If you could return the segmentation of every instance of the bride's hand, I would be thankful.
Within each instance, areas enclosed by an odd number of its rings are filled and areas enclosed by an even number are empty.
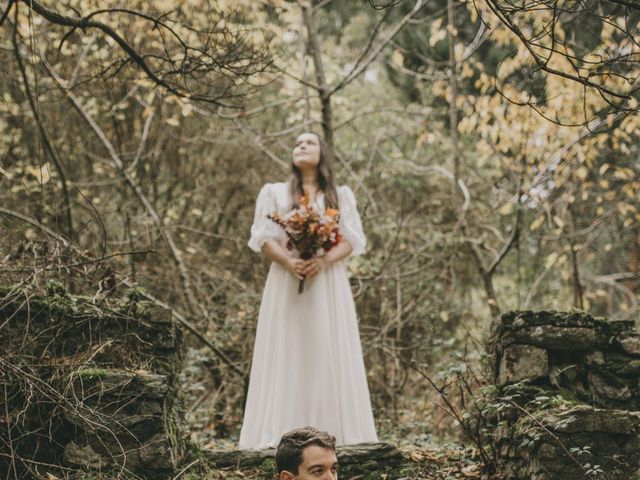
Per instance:
[[[289,257],[286,262],[285,268],[294,276],[300,280],[304,279],[305,275],[304,274],[305,265],[305,261],[299,258]]]
[[[328,261],[323,257],[315,257],[310,259],[305,262],[305,266],[302,274],[306,277],[312,278],[322,271],[326,269],[328,265]]]

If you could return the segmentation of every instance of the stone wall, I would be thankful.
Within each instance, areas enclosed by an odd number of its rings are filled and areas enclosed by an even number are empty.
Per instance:
[[[99,472],[99,478],[172,478],[186,457],[186,435],[177,379],[181,368],[181,334],[170,311],[139,299],[134,291],[127,299],[108,301],[69,296],[53,283],[45,295],[36,297],[21,289],[0,290],[0,462],[0,478],[46,478],[52,471],[59,478],[72,478],[71,471]],[[535,312],[509,312],[493,324],[488,348],[495,393],[488,398],[481,420],[488,429],[495,458],[503,477],[511,480],[640,479],[640,337],[632,322],[600,319],[581,313]],[[340,449],[340,459],[349,475],[377,478],[385,471],[386,478],[403,478],[411,468],[410,461],[390,445],[382,444]],[[266,478],[272,475],[273,452],[225,452],[204,450],[196,453],[203,469],[263,468]]]
[[[90,298],[68,296],[53,283],[46,296],[34,297],[21,290],[0,290],[0,395],[6,395],[8,412],[0,422],[0,451],[12,454],[0,458],[0,477],[5,478],[35,478],[59,467],[65,468],[104,472],[115,471],[123,478],[164,478],[177,467],[185,452],[185,428],[177,381],[181,366],[181,334],[168,310],[138,299],[134,291],[127,299],[98,304]],[[2,476],[3,471],[11,472],[11,477]]]
[[[508,478],[515,480],[622,479],[640,478],[637,471],[640,466],[640,337],[632,321],[609,321],[581,313],[535,312],[509,312],[492,325],[491,340],[488,346],[497,392],[489,420],[499,465]]]

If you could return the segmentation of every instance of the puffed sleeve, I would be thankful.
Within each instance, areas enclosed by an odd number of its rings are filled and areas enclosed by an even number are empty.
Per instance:
[[[267,215],[277,211],[277,206],[275,194],[272,185],[268,183],[263,186],[259,193],[257,198],[254,219],[251,228],[251,233],[250,238],[247,244],[252,250],[259,253],[263,245],[267,240],[280,238],[284,232],[275,222],[267,218]]]
[[[350,243],[352,250],[350,256],[365,254],[366,240],[361,221],[357,208],[355,196],[352,191],[348,186],[341,186],[341,194],[339,198],[339,208],[340,214],[339,227],[344,239]]]

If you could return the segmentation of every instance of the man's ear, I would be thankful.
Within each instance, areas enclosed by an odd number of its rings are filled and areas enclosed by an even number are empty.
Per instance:
[[[279,475],[278,480],[292,480],[294,479],[294,475],[291,473],[285,470],[282,470]]]

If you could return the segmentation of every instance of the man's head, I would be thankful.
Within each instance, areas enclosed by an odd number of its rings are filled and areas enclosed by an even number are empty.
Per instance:
[[[283,435],[276,451],[276,462],[279,480],[297,480],[318,479],[337,480],[337,460],[335,446],[335,438],[327,432],[320,431],[312,427],[303,427],[291,431]]]

